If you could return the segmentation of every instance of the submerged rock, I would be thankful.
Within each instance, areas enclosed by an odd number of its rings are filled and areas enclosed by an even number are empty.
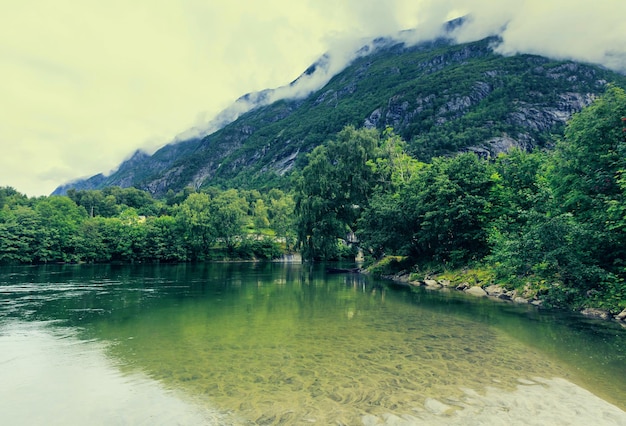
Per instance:
[[[424,405],[426,409],[430,412],[434,414],[440,415],[446,413],[446,410],[447,411],[452,408],[452,407],[437,400],[432,398],[427,398],[425,401]]]
[[[363,425],[366,426],[376,426],[381,424],[380,419],[377,417],[373,415],[369,414],[365,415],[361,418],[361,420]]]
[[[593,318],[606,320],[610,318],[610,313],[607,311],[595,308],[587,308],[583,310],[582,309],[581,314],[588,317]]]

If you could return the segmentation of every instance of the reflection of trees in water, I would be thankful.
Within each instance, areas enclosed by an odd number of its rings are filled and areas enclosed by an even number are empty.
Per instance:
[[[366,293],[370,293],[374,294],[379,292],[383,293],[385,289],[385,286],[379,282],[370,279],[366,276],[362,274],[356,273],[349,273],[344,275],[344,281],[346,285],[359,291]]]

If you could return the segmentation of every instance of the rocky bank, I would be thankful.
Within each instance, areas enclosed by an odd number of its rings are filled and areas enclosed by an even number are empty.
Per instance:
[[[542,302],[537,296],[531,292],[529,284],[522,291],[514,290],[507,290],[504,286],[496,284],[486,284],[476,283],[472,285],[468,282],[464,281],[459,284],[452,284],[450,280],[444,279],[427,278],[420,280],[412,279],[411,275],[406,270],[392,275],[384,275],[381,277],[412,286],[423,287],[430,290],[459,291],[472,296],[479,297],[486,297],[498,301],[502,301],[519,304],[530,304],[541,308]],[[596,308],[586,308],[579,312],[587,317],[604,320],[616,320],[626,327],[626,309],[622,310],[619,314],[613,316],[609,311]]]

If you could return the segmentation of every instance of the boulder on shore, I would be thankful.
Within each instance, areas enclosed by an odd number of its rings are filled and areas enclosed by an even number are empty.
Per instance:
[[[476,296],[487,296],[487,292],[479,286],[474,286],[465,290],[465,293],[470,294]]]
[[[502,287],[498,285],[494,284],[493,284],[483,289],[487,292],[488,296],[499,297],[507,291]]]
[[[622,321],[626,321],[626,307],[625,309],[621,311],[618,315],[615,316],[615,319]]]
[[[426,279],[423,281],[425,286],[432,289],[438,289],[442,287],[442,286],[438,281],[430,279]]]
[[[487,295],[500,300],[504,300],[511,301],[515,298],[516,294],[517,294],[515,290],[505,290],[507,289],[497,284],[493,284],[483,289],[486,291]]]
[[[440,280],[438,280],[438,282],[441,286],[446,287],[450,287],[451,285],[451,284],[450,280],[444,279]]]
[[[455,290],[463,291],[469,288],[470,287],[469,283],[465,282],[462,283],[455,287],[457,289]]]

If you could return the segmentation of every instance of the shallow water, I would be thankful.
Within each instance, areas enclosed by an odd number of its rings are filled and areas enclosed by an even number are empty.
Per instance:
[[[456,294],[407,289],[353,274],[326,275],[321,267],[272,264],[209,264],[126,267],[98,266],[50,266],[0,270],[0,353],[5,354],[0,360],[0,372],[11,369],[12,381],[0,383],[1,412],[11,413],[12,384],[19,383],[33,362],[41,370],[58,369],[59,359],[69,359],[73,369],[39,376],[50,388],[83,370],[103,371],[54,393],[59,397],[65,392],[82,407],[108,405],[111,413],[124,413],[101,424],[171,423],[173,418],[184,424],[252,424],[414,424],[476,420],[475,424],[491,424],[504,413],[520,413],[503,424],[523,424],[529,412],[542,413],[566,406],[566,399],[585,411],[596,409],[604,424],[618,424],[626,418],[626,359],[626,331],[617,325],[584,320],[559,313],[539,312],[530,307],[501,304]],[[86,399],[81,388],[103,381],[133,394],[150,398],[138,398],[132,411],[110,396]],[[59,349],[54,360],[26,356],[47,345]],[[38,391],[39,383],[27,389],[45,402],[51,397]],[[152,411],[168,407],[169,421]],[[23,350],[20,333],[34,346]],[[548,401],[545,394],[564,399]],[[88,358],[85,366],[75,360]]]
[[[170,389],[138,372],[123,375],[114,361],[106,357],[106,345],[101,342],[80,340],[76,334],[76,330],[58,327],[54,324],[42,322],[13,322],[4,324],[0,329],[0,422],[4,425],[137,425],[142,424],[183,425],[226,424],[225,417],[215,408],[192,404],[183,393]]]

